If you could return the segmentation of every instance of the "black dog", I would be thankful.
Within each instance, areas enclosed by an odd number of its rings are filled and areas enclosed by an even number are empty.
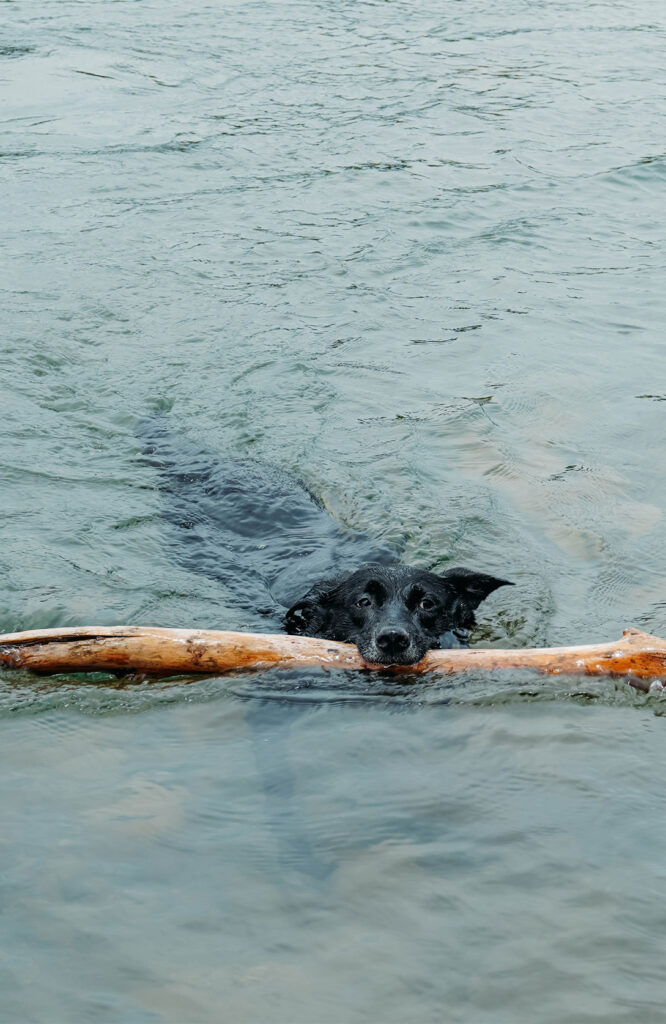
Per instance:
[[[363,657],[371,663],[409,665],[420,661],[428,649],[452,645],[450,633],[465,645],[467,639],[461,631],[471,629],[475,625],[474,611],[483,599],[500,586],[511,585],[508,581],[462,568],[453,568],[440,575],[407,566],[388,567],[370,564],[351,574],[318,583],[286,613],[285,626],[289,633],[355,643]]]
[[[399,555],[361,534],[342,527],[301,483],[275,468],[250,460],[217,459],[195,445],[171,438],[164,417],[158,415],[142,421],[136,429],[142,443],[144,463],[156,470],[164,502],[163,510],[176,559],[184,568],[216,580],[220,585],[226,628],[279,628],[283,624],[290,633],[356,643],[365,660],[380,664],[414,664],[432,647],[466,644],[464,632],[474,625],[474,611],[485,597],[509,581],[464,569],[451,569],[440,575],[399,564]],[[342,575],[330,578],[331,565]],[[211,625],[220,625],[218,610]]]

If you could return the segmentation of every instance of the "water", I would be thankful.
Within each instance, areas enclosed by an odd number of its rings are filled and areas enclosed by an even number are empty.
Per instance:
[[[299,476],[341,523],[431,569],[464,564],[516,581],[483,605],[476,643],[515,645],[609,640],[627,625],[666,632],[664,187],[665,9],[655,0],[611,3],[367,2],[92,2],[17,0],[0,5],[3,232],[0,565],[4,582],[0,629],[122,622],[254,628],[257,622],[214,581],[173,559],[154,472],[140,461],[136,426],[147,413],[162,409],[184,441],[225,456],[258,458]],[[341,675],[272,673],[260,677],[128,685],[4,675],[0,681],[2,752],[2,1019],[11,1022],[303,1022],[655,1022],[663,1020],[664,889],[663,702],[629,693],[622,683],[491,677],[407,686]]]

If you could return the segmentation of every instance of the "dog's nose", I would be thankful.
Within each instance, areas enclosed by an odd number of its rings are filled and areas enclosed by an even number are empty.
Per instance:
[[[378,635],[376,641],[377,645],[382,652],[387,654],[396,653],[400,653],[406,650],[410,642],[409,634],[404,630],[400,629],[394,629],[392,630],[387,630]]]

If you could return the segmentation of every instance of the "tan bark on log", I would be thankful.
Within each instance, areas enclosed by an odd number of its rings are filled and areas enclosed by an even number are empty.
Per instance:
[[[666,641],[634,629],[625,629],[622,639],[610,643],[569,647],[522,649],[461,649],[429,651],[418,665],[391,667],[372,665],[364,661],[355,646],[321,639],[275,634],[117,626],[40,630],[0,635],[0,667],[21,668],[43,673],[110,671],[162,676],[186,673],[220,673],[250,669],[318,667],[345,669],[378,669],[410,674],[433,673],[446,674],[472,670],[531,669],[544,674],[601,675],[624,676],[633,687],[645,691],[662,689],[657,680],[666,678]]]

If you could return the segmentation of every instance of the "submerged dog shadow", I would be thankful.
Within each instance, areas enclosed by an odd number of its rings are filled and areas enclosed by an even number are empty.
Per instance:
[[[307,814],[312,801],[302,798],[302,767],[299,761],[299,729],[307,726],[307,718],[347,705],[363,707],[375,717],[378,710],[393,717],[481,710],[495,706],[504,708],[539,702],[643,706],[649,699],[619,681],[599,680],[587,687],[579,677],[543,677],[531,672],[472,674],[467,677],[416,676],[399,678],[388,672],[318,674],[272,671],[259,677],[238,677],[230,681],[230,695],[244,704],[244,718],[250,729],[249,739],[263,793],[266,825],[275,840],[276,858],[269,870],[276,885],[284,887],[310,885],[322,896],[330,895],[339,860],[334,850],[328,850],[318,842],[314,823]],[[412,821],[411,829],[428,831],[432,824],[424,821],[417,825]],[[413,840],[414,836],[397,834],[394,838]],[[653,700],[657,714],[666,712],[666,700],[662,712]]]
[[[176,677],[164,680],[112,679],[102,676],[37,678],[24,672],[0,674],[0,714],[31,715],[52,711],[76,711],[89,716],[134,715],[166,705],[226,704],[231,716],[245,723],[246,754],[253,765],[260,821],[254,822],[266,836],[260,866],[267,882],[286,895],[310,893],[323,901],[334,900],[341,848],[329,839],[339,833],[341,820],[354,809],[337,810],[335,821],[325,807],[331,795],[321,773],[329,769],[319,763],[312,779],[308,777],[306,748],[313,752],[311,729],[322,730],[330,743],[331,729],[358,730],[356,736],[365,736],[362,719],[368,715],[370,736],[381,718],[426,715],[417,732],[439,732],[435,719],[457,714],[469,715],[492,706],[519,706],[536,702],[600,703],[612,706],[650,706],[655,714],[666,714],[666,701],[639,694],[620,681],[596,680],[587,685],[580,678],[542,677],[532,672],[472,673],[464,676],[404,675],[372,670],[363,672],[271,669],[263,672],[204,677]],[[392,835],[399,840],[427,834],[433,823],[425,819],[411,820],[409,836],[404,835],[401,816],[392,819]],[[357,827],[351,845],[364,848],[373,843],[372,833]],[[395,722],[397,739],[405,733],[402,723]]]

